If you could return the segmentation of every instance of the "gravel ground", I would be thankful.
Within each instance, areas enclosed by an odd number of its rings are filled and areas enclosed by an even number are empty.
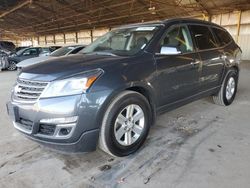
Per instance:
[[[5,103],[9,100],[9,96],[10,90],[15,80],[16,72],[0,72],[0,165],[0,187],[33,187],[111,187],[166,187],[205,188],[218,187],[222,188],[249,187],[250,183],[249,172],[250,174],[250,107],[250,62],[244,62],[241,66],[239,89],[234,103],[228,107],[223,107],[213,104],[210,98],[206,98],[189,104],[170,112],[164,114],[158,117],[156,125],[152,128],[149,136],[146,142],[139,152],[128,157],[122,158],[113,158],[98,150],[95,152],[84,154],[73,154],[67,155],[52,151],[26,138],[14,129],[10,120],[6,113]]]

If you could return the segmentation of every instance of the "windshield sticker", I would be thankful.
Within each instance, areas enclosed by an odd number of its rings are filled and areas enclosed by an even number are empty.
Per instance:
[[[155,29],[155,27],[140,27],[136,28],[136,31],[151,31]]]

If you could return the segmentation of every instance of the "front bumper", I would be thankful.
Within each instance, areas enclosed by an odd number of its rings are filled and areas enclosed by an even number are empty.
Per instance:
[[[51,148],[67,152],[86,152],[95,150],[97,143],[99,134],[99,130],[103,113],[102,111],[106,97],[110,93],[107,91],[102,91],[89,94],[91,93],[86,94],[52,98],[40,99],[34,103],[17,102],[13,100],[7,104],[8,115],[12,118],[14,126],[17,129],[33,140],[38,142]],[[43,120],[50,120],[70,118],[73,117],[78,117],[77,120],[72,121],[56,123],[57,122],[47,122],[43,123]],[[65,134],[62,134],[64,128],[69,131]]]

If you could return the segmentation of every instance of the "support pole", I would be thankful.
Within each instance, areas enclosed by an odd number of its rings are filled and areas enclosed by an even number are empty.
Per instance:
[[[240,31],[241,23],[241,18],[242,12],[240,9],[238,16],[237,30],[236,41],[238,44]]]
[[[78,32],[75,32],[75,42],[78,43]]]
[[[65,33],[63,33],[63,36],[64,44],[66,44],[66,40]]]
[[[91,40],[91,44],[93,41],[93,30],[91,28],[90,32]]]
[[[222,14],[220,14],[220,27],[222,24]]]
[[[53,43],[56,44],[55,35],[54,33],[53,38]]]

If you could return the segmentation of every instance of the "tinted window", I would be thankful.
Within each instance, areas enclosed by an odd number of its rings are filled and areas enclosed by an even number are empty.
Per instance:
[[[221,46],[223,46],[231,42],[231,36],[225,31],[221,29],[215,28],[213,28],[213,31],[217,38],[220,45]]]
[[[25,48],[23,49],[22,49],[16,52],[17,55],[22,55],[25,50],[29,48]]]
[[[85,47],[77,47],[77,48],[71,51],[70,54],[76,54],[77,53]]]
[[[166,34],[163,39],[160,43],[160,51],[164,46],[164,49],[170,53],[175,51],[176,52],[185,53],[194,51],[193,50],[193,45],[192,41],[188,28],[185,26],[176,26],[172,28],[166,33]]]
[[[217,47],[217,45],[213,36],[211,32],[208,27],[204,26],[197,25],[194,25],[190,26],[191,29],[197,45],[197,48],[200,50],[215,48]]]
[[[51,52],[49,48],[41,48],[41,53],[50,53]]]
[[[31,55],[37,55],[37,49],[35,48],[32,48],[25,50],[23,53],[24,56]]]

